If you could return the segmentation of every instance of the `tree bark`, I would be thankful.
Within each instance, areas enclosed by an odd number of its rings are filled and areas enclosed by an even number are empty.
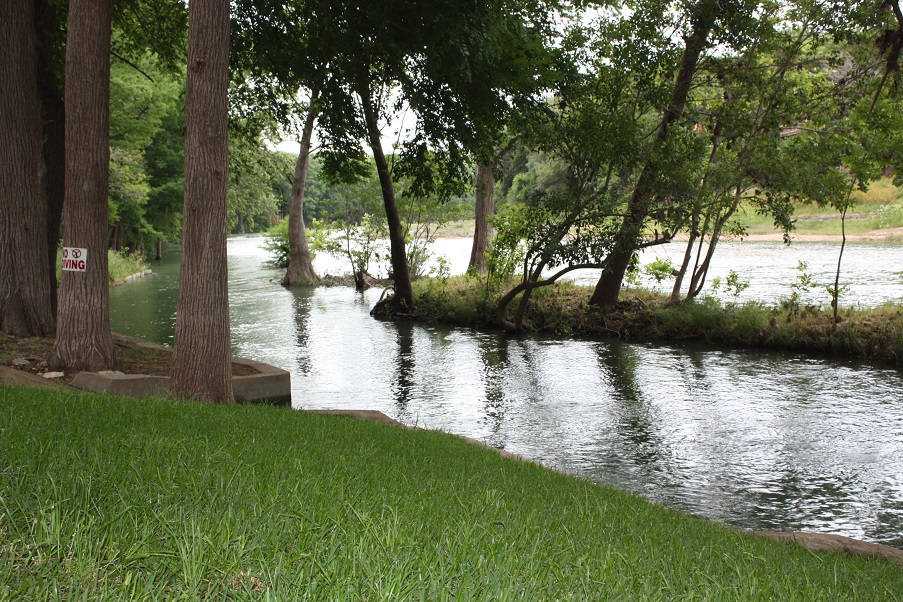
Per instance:
[[[52,273],[47,260],[47,206],[43,186],[42,136],[38,97],[37,72],[37,40],[34,27],[34,8],[32,0],[5,0],[0,6],[0,124],[0,205],[3,209],[0,236],[0,331],[19,336],[47,336],[54,332],[55,325],[51,284]]]
[[[65,226],[64,247],[87,248],[85,272],[63,271],[60,285],[56,338],[51,365],[59,369],[96,371],[115,368],[115,353],[110,329],[109,280],[107,252],[109,157],[109,99],[111,22],[112,0],[70,0],[69,8],[66,61],[66,166],[63,220]]]
[[[403,228],[397,206],[393,183],[387,161],[382,149],[381,136],[370,90],[369,82],[364,82],[358,91],[360,95],[366,123],[369,144],[373,153],[382,192],[387,219],[390,242],[390,251],[395,293],[393,303],[393,309],[396,314],[407,313],[414,309],[413,293],[406,253]]]
[[[303,216],[303,207],[306,182],[309,171],[312,135],[318,111],[316,93],[312,98],[302,133],[299,154],[296,164],[291,191],[288,235],[289,239],[290,259],[282,285],[291,286],[302,284],[310,284],[318,279],[313,267],[311,255],[308,244]]]
[[[35,25],[38,36],[38,86],[40,94],[44,134],[43,154],[45,169],[45,189],[47,210],[47,254],[53,315],[57,313],[57,290],[58,286],[56,273],[57,255],[61,234],[62,216],[65,194],[65,108],[62,87],[57,74],[60,61],[54,54],[57,43],[54,37],[60,29],[57,8],[47,0],[37,0],[36,5]]]
[[[601,307],[613,307],[617,303],[623,279],[638,240],[642,233],[643,224],[649,211],[649,206],[655,193],[653,181],[657,175],[657,167],[651,160],[644,167],[628,203],[627,212],[621,227],[616,248],[611,255],[608,268],[601,274],[589,303]],[[671,125],[680,119],[686,106],[693,79],[702,53],[708,42],[708,36],[722,10],[717,0],[701,0],[694,9],[691,33],[687,40],[670,102],[664,112],[652,153],[654,157],[668,137]]]
[[[495,181],[492,165],[486,162],[481,162],[477,165],[475,207],[475,225],[472,251],[468,267],[474,269],[480,273],[486,273],[486,252],[489,240],[492,235],[493,231],[488,219],[495,211],[494,195]]]
[[[228,109],[230,0],[192,0],[189,11],[189,38],[185,120],[185,204],[183,214],[183,237],[173,361],[170,388],[181,397],[218,403],[234,402],[231,377],[231,359],[226,248],[228,171]]]

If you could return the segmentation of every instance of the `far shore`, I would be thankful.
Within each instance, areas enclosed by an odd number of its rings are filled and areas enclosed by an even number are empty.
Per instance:
[[[893,228],[885,228],[862,233],[846,235],[847,242],[895,243],[903,245],[903,226]],[[728,242],[748,241],[753,242],[783,242],[784,238],[782,232],[774,232],[750,234],[739,237],[722,237],[721,241]],[[841,235],[804,233],[794,232],[791,236],[791,242],[832,242],[841,243],[843,239]],[[437,237],[450,239],[457,238],[472,238],[472,232],[456,223],[439,229]],[[687,242],[688,234],[681,233],[674,236],[671,242]]]
[[[848,234],[846,238],[847,242],[870,242],[903,243],[903,228],[886,228],[859,234]],[[839,235],[792,233],[791,241],[804,242],[842,242],[843,237]],[[744,241],[773,242],[783,242],[783,235],[779,232],[762,234],[753,234],[742,237]],[[676,236],[675,240],[686,240],[686,235]]]

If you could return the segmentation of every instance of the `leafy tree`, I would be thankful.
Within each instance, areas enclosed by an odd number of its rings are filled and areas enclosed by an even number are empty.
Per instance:
[[[661,117],[652,146],[649,151],[649,158],[643,167],[626,207],[626,214],[622,222],[615,246],[590,300],[591,304],[603,307],[613,306],[617,301],[622,281],[634,251],[641,243],[644,223],[657,199],[686,189],[687,179],[675,180],[671,177],[681,172],[680,159],[686,156],[692,141],[680,122],[686,108],[698,66],[711,42],[710,35],[717,24],[752,9],[737,3],[714,0],[699,0],[687,7],[688,30],[685,35],[685,42],[666,104],[662,108]]]
[[[285,199],[279,196],[281,183],[287,180],[292,171],[292,167],[285,153],[278,153],[267,148],[263,141],[235,137],[230,140],[230,182],[228,198],[228,215],[229,231],[236,232],[259,231],[269,228],[276,222],[279,205],[285,203]]]

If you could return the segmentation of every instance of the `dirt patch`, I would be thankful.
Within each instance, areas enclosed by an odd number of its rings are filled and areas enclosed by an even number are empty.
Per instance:
[[[123,335],[113,334],[117,363],[116,369],[127,374],[142,374],[154,376],[169,376],[172,364],[172,349]],[[41,337],[20,338],[0,333],[0,366],[7,366],[21,371],[39,375],[50,371],[49,360],[52,354],[54,339]],[[259,373],[251,367],[232,362],[233,376],[246,376]],[[69,383],[76,376],[77,372],[67,372],[63,378],[64,382]]]

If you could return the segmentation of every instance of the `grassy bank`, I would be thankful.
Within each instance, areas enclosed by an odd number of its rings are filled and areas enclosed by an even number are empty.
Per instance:
[[[148,263],[139,255],[113,251],[108,251],[108,267],[111,284],[118,284],[124,282],[127,277],[141,272],[149,268]]]
[[[698,341],[736,346],[795,350],[848,356],[903,368],[903,305],[891,304],[872,309],[842,308],[839,313],[840,322],[835,325],[830,307],[795,306],[771,307],[756,303],[732,304],[709,298],[678,305],[669,305],[665,296],[633,289],[625,292],[616,309],[604,312],[587,304],[592,289],[563,282],[535,291],[527,311],[525,324],[530,331],[662,341]],[[464,276],[446,280],[422,279],[414,283],[419,319],[479,328],[496,329],[492,316],[501,293],[487,293],[483,282],[475,278]]]
[[[111,284],[119,284],[125,281],[126,277],[146,270],[149,266],[145,259],[139,255],[135,254],[129,254],[125,252],[119,252],[112,250],[108,250],[108,271]],[[57,282],[61,279],[61,251],[58,251],[57,268]]]
[[[903,592],[903,570],[884,561],[816,554],[796,546],[753,537],[651,505],[638,498],[512,460],[440,433],[405,430],[368,422],[251,406],[223,407],[0,387],[0,599],[163,599],[404,600],[408,599],[507,600],[567,599],[898,600]]]
[[[851,235],[861,235],[880,230],[903,227],[903,197],[900,189],[894,186],[891,179],[885,178],[872,183],[867,192],[854,191],[853,198],[854,204],[849,210],[846,223],[846,234]],[[841,236],[842,232],[841,216],[836,210],[811,204],[799,204],[794,207],[794,214],[796,221],[795,235]],[[749,234],[758,235],[776,233],[772,217],[757,214],[751,206],[744,205],[734,219],[745,226]],[[903,241],[903,234],[888,234],[885,239],[889,241]]]

